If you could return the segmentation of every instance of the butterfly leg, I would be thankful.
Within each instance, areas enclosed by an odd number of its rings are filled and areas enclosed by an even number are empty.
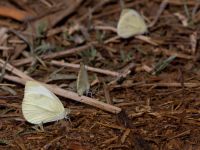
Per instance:
[[[71,120],[69,116],[67,116],[66,115],[65,120],[70,122],[70,124],[72,124]]]

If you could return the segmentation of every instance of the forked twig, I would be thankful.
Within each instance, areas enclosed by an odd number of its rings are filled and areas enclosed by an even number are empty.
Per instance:
[[[121,75],[120,73],[113,71],[102,69],[92,67],[86,66],[85,66],[87,70],[99,73],[113,76],[118,77]],[[52,60],[50,63],[53,65],[65,67],[78,68],[80,68],[80,65],[78,64],[67,63],[62,61],[58,61]]]

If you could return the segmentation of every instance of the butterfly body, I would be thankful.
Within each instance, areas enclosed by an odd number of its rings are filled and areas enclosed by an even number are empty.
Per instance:
[[[56,95],[51,92],[45,87],[39,83],[34,81],[28,81],[26,84],[25,88],[25,92],[24,97],[22,104],[22,112],[25,119],[29,122],[33,124],[38,124],[56,121],[67,117],[68,111],[68,109],[66,112],[66,110],[61,102]]]
[[[119,21],[117,27],[117,32],[120,37],[124,38],[128,38],[135,35],[144,34],[146,31],[147,33],[147,26],[144,20],[139,14],[139,13],[132,9],[126,9],[128,8],[124,9],[123,9],[121,13]]]

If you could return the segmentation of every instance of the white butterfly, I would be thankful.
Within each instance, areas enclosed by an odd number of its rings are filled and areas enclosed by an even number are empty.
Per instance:
[[[88,78],[88,74],[84,64],[81,62],[80,65],[80,69],[78,74],[77,83],[77,92],[80,96],[84,94],[86,91],[86,93],[89,92],[90,86],[90,84]]]
[[[122,10],[119,21],[117,26],[117,30],[118,36],[122,37],[123,38],[128,38],[135,35],[142,34],[146,32],[147,32],[147,26],[144,20],[140,15],[138,12],[133,9],[130,9],[126,8]]]
[[[65,109],[63,105],[56,95],[54,94],[45,87],[39,83],[35,81],[27,81],[25,86],[25,90],[24,97],[22,104],[22,112],[25,119],[29,122],[33,124],[42,124],[44,123],[56,121],[61,119],[66,118],[69,113],[69,109]]]

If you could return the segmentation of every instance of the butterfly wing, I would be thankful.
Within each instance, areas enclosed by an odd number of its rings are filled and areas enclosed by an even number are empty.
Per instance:
[[[146,33],[144,32],[147,32],[147,28],[146,24],[144,20],[135,10],[129,9],[124,9],[121,14],[117,27],[117,32],[120,37],[124,38],[128,38],[134,35]]]
[[[57,120],[64,118],[66,114],[65,111],[65,110],[61,102],[57,97],[56,95],[55,95],[51,92],[45,87],[38,83],[34,81],[28,81],[26,84],[25,88],[25,92],[24,97],[22,104],[22,111],[25,119],[29,122],[35,124],[37,124],[49,122]]]
[[[90,84],[89,83],[87,71],[84,64],[82,63],[80,63],[80,69],[78,74],[77,83],[77,92],[79,95],[83,95],[85,93],[83,92],[87,92],[90,88]]]

